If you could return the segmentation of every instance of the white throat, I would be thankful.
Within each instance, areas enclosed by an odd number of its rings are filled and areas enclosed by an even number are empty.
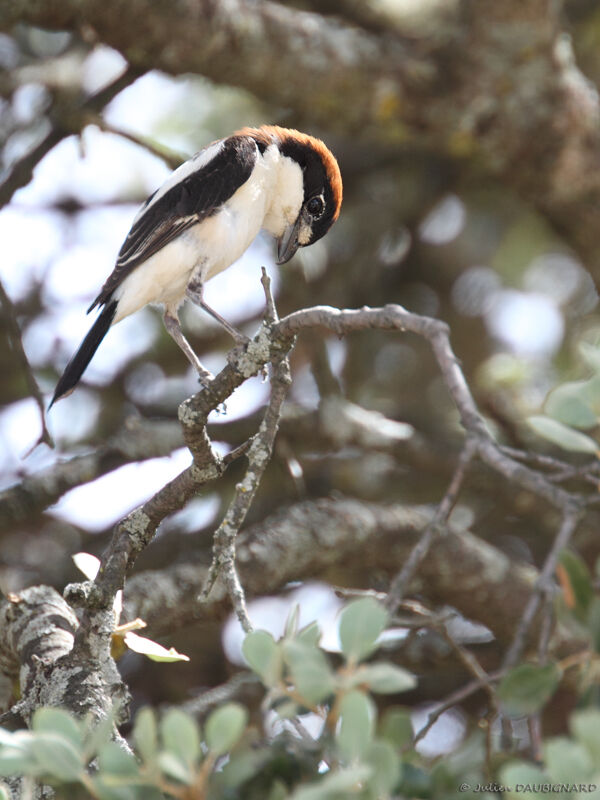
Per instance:
[[[273,171],[270,196],[270,200],[266,208],[262,228],[275,237],[281,236],[288,225],[293,224],[299,215],[304,197],[304,190],[302,169],[296,161],[289,157],[282,155],[276,145],[270,145],[265,151],[262,157],[267,167]]]

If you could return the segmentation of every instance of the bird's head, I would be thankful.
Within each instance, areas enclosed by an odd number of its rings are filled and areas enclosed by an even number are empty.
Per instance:
[[[339,216],[342,199],[342,180],[337,160],[321,140],[295,130],[272,126],[263,126],[257,129],[245,129],[261,147],[276,146],[284,164],[290,169],[281,171],[283,185],[279,188],[279,197],[282,201],[287,195],[295,200],[288,205],[289,209],[273,227],[272,232],[277,238],[277,264],[283,264],[290,260],[298,248],[312,244],[324,236]]]

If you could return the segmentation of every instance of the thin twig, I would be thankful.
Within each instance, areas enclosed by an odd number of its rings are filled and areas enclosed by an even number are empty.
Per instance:
[[[551,591],[551,581],[561,552],[568,544],[576,528],[579,518],[579,507],[572,502],[564,512],[561,527],[548,554],[519,623],[512,643],[507,652],[503,662],[503,667],[511,667],[516,664],[525,647],[527,634],[538,611],[543,596]]]
[[[28,455],[42,442],[53,448],[54,442],[46,424],[44,399],[33,372],[23,347],[20,329],[18,324],[15,307],[0,280],[0,302],[3,308],[7,323],[9,340],[16,356],[22,367],[29,392],[39,408],[42,431],[35,443],[24,456]]]
[[[272,293],[271,288],[271,280],[264,266],[261,269],[261,282],[265,294],[266,308],[264,317],[266,324],[272,324],[278,321],[279,318]]]
[[[110,124],[99,114],[88,116],[88,123],[96,125],[101,130],[106,133],[110,133],[125,139],[145,149],[162,160],[173,170],[182,164],[189,156],[176,152],[165,146],[156,143],[145,137],[136,135],[123,129],[118,128]]]
[[[253,629],[246,609],[244,591],[235,567],[235,540],[248,512],[272,453],[274,440],[278,429],[283,404],[291,383],[288,356],[284,356],[273,364],[271,399],[258,433],[253,440],[247,454],[249,465],[242,482],[236,486],[236,491],[223,520],[214,534],[213,558],[203,590],[198,599],[201,603],[206,600],[218,577],[222,576],[240,623],[247,633]]]
[[[420,564],[427,554],[436,536],[442,533],[459,494],[469,465],[476,452],[476,445],[474,439],[468,438],[459,457],[457,467],[446,492],[438,506],[434,517],[420,538],[400,571],[391,584],[386,603],[387,607],[393,614],[398,607],[405,590]]]
[[[553,599],[550,593],[546,593],[541,626],[538,641],[538,662],[542,665],[547,664],[548,651],[554,620],[554,606]]]
[[[199,717],[203,717],[212,709],[230,701],[241,693],[245,688],[249,687],[260,686],[260,681],[258,677],[252,673],[248,672],[239,672],[235,674],[226,682],[202,692],[200,696],[194,698],[177,707],[187,713]]]
[[[71,134],[78,133],[85,126],[87,118],[90,112],[98,112],[121,91],[134,81],[140,72],[135,68],[128,66],[115,80],[95,94],[85,100],[80,106],[69,109],[68,121],[61,120],[59,113],[51,113],[52,126],[43,139],[14,164],[6,177],[0,184],[0,208],[9,203],[17,190],[29,183],[33,175],[33,170],[45,155],[61,141]],[[66,107],[61,105],[61,111]]]
[[[457,690],[450,695],[443,701],[438,704],[435,709],[429,713],[427,723],[416,733],[412,745],[416,745],[420,740],[424,738],[443,713],[455,706],[482,689],[485,689],[488,683],[495,683],[503,677],[507,670],[503,668],[487,675],[486,680],[476,679]]]
[[[390,304],[378,309],[364,308],[342,310],[326,306],[316,306],[289,314],[274,326],[274,333],[291,336],[306,328],[321,326],[341,336],[354,331],[369,329],[380,329],[410,331],[427,339],[431,346],[445,384],[458,410],[464,429],[475,438],[479,458],[509,480],[534,493],[562,511],[574,499],[571,494],[554,485],[542,475],[505,454],[491,436],[479,411],[458,360],[451,346],[448,326],[439,320],[411,313],[399,305]]]

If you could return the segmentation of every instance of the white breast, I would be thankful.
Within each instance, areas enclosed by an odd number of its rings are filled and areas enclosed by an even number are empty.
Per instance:
[[[163,303],[168,309],[176,309],[184,299],[187,286],[193,275],[205,282],[228,267],[241,256],[264,226],[273,233],[272,225],[265,226],[265,217],[269,220],[273,213],[273,199],[278,193],[281,176],[282,157],[274,145],[267,148],[258,158],[250,177],[216,213],[186,231],[133,270],[115,291],[114,296],[119,301],[113,324],[149,303]]]

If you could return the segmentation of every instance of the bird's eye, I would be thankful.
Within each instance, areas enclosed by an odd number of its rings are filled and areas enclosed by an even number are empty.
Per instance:
[[[307,204],[307,210],[314,219],[318,219],[323,213],[324,209],[324,203],[322,197],[318,196],[310,199]]]

